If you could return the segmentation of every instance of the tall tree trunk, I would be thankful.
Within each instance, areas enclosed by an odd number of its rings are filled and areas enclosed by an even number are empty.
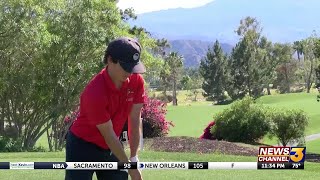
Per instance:
[[[48,143],[49,147],[49,151],[52,152],[53,151],[52,138],[52,133],[49,133],[49,129],[46,130]]]
[[[196,103],[197,99],[197,94],[198,94],[197,90],[194,90],[193,95],[194,93],[194,97],[193,101],[195,101]]]
[[[286,93],[290,93],[290,84],[288,74],[288,65],[286,62],[285,66],[286,66],[285,70],[285,74],[286,88]]]
[[[288,142],[284,140],[281,140],[282,146],[286,146]]]
[[[4,135],[4,123],[5,125],[4,117],[4,113],[2,111],[4,110],[0,109],[0,136],[3,135]]]
[[[168,100],[167,95],[167,87],[165,85],[163,92],[164,97],[167,101]]]
[[[251,87],[251,80],[250,76],[251,78],[250,70],[249,61],[247,61],[247,68],[248,76],[246,80],[247,80],[247,83],[249,95],[251,98],[252,93],[251,90],[252,92]]]
[[[0,136],[3,135],[4,135],[4,120],[1,116],[0,123]]]
[[[271,95],[271,91],[269,85],[269,83],[267,83],[267,95]]]
[[[311,68],[307,81],[307,93],[310,93],[311,85],[311,78],[313,71],[313,61],[311,61]]]
[[[311,85],[310,86],[310,81],[308,79],[307,86],[307,93],[310,93]]]
[[[174,76],[173,81],[173,106],[177,106],[177,102],[176,91],[176,79]]]

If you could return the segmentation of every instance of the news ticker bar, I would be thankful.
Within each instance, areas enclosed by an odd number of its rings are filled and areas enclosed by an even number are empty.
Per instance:
[[[275,163],[267,162],[132,162],[128,163],[114,162],[0,162],[0,169],[13,169],[17,170],[30,169],[55,169],[78,170],[113,170],[138,169],[142,170],[159,169],[175,170],[182,169],[184,170],[189,169],[201,169],[224,170],[242,170],[277,169],[304,169],[304,163],[280,162]]]

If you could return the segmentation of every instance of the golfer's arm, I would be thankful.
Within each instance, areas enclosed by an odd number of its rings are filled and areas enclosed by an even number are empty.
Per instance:
[[[104,138],[108,146],[114,155],[118,158],[120,162],[128,162],[128,158],[120,142],[113,129],[113,125],[111,120],[108,121],[108,122],[101,124],[97,125],[97,127]]]
[[[138,153],[140,139],[141,133],[141,109],[143,105],[144,104],[134,104],[131,111],[129,118],[128,125],[129,126],[128,128],[130,148],[130,157],[133,157],[137,155]]]

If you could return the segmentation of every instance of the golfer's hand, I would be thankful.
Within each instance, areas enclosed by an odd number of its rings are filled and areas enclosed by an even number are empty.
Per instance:
[[[140,170],[136,169],[130,169],[128,172],[131,178],[131,180],[143,180],[142,177]]]

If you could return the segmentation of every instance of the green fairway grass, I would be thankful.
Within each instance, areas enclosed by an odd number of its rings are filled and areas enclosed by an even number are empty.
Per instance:
[[[309,180],[317,179],[320,175],[320,170],[319,172],[320,164],[318,163],[310,163],[306,162],[304,170],[143,170],[142,172],[145,180],[154,179],[164,180],[179,179],[186,179],[190,180],[201,179],[269,179],[311,179]],[[163,152],[143,151],[140,155],[140,161],[145,162],[186,162],[195,161],[202,162],[200,161],[209,162],[256,162],[257,158],[256,157],[234,156],[211,154],[183,153],[169,153]],[[60,180],[64,178],[64,170],[0,170],[0,180],[34,180],[39,179]],[[55,152],[51,153],[45,152],[47,153],[0,153],[1,162],[65,162],[64,152]]]
[[[316,93],[292,93],[290,94],[283,94],[267,96],[264,96],[259,99],[258,102],[268,106],[275,107],[293,109],[300,109],[306,112],[310,119],[309,124],[306,130],[306,134],[309,135],[313,134],[320,133],[320,102],[316,102]]]
[[[170,134],[168,135],[173,136],[187,136],[198,137],[206,126],[213,118],[212,119],[213,114],[223,109],[228,106],[213,106],[208,103],[207,104],[203,104],[187,106],[169,106],[168,108],[167,119],[174,122],[175,127],[171,128]]]
[[[307,149],[305,150],[309,153],[316,153],[320,154],[320,139],[318,139],[316,140],[310,141],[305,144],[307,144],[306,147]]]
[[[264,137],[262,142],[265,144],[274,145],[278,144],[278,141],[276,137],[272,137],[270,140],[268,136],[266,136]]]
[[[167,119],[172,121],[176,126],[172,128],[169,135],[172,136],[187,136],[198,137],[202,134],[203,130],[206,126],[212,119],[213,115],[225,108],[229,107],[229,105],[212,105],[212,102],[205,101],[201,102],[192,103],[189,105],[183,104],[179,106],[168,106]],[[258,99],[257,102],[271,107],[275,107],[293,109],[301,109],[305,111],[310,118],[308,126],[306,130],[306,134],[309,135],[317,133],[320,133],[320,103],[316,101],[316,94],[314,93],[306,94],[308,93],[294,93],[290,94],[280,94],[276,95],[264,96]],[[268,140],[265,138],[266,141],[272,143],[277,142],[274,140]]]

